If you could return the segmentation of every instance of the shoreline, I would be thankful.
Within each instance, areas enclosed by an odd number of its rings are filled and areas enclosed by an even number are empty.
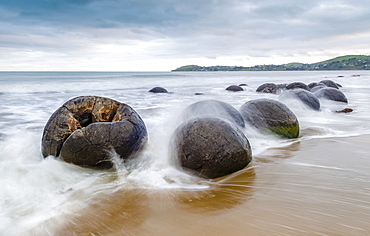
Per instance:
[[[283,148],[272,148],[257,156],[252,165],[241,171],[221,179],[207,190],[123,190],[110,194],[103,193],[94,199],[91,205],[74,214],[65,216],[62,224],[54,233],[85,234],[92,233],[96,235],[173,235],[174,231],[178,235],[224,235],[247,233],[253,235],[285,234],[296,235],[327,234],[332,235],[366,235],[370,230],[370,224],[366,220],[370,215],[370,210],[368,181],[370,177],[370,157],[368,159],[370,134],[350,137],[315,139],[296,142]]]

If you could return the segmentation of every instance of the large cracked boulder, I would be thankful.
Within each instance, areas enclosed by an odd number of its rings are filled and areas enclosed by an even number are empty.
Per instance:
[[[312,93],[306,90],[302,89],[295,89],[291,90],[287,90],[279,96],[279,101],[283,101],[291,99],[295,99],[300,101],[306,106],[314,110],[320,110],[320,102],[318,98]]]
[[[234,124],[218,118],[212,117],[198,117],[189,120],[181,125],[176,129],[172,139],[173,155],[172,155],[181,168],[198,176],[206,178],[215,178],[227,175],[242,169],[248,165],[252,159],[252,155],[249,142],[245,135]]]
[[[92,96],[81,96],[69,100],[53,113],[45,126],[42,139],[42,153],[44,157],[51,156],[58,156],[66,162],[85,167],[90,167],[103,169],[110,168],[114,165],[112,158],[118,155],[122,159],[128,159],[133,157],[147,143],[147,131],[144,122],[134,109],[126,104],[107,98]]]
[[[294,113],[285,105],[281,102],[270,99],[258,99],[247,102],[240,107],[240,113],[247,123],[263,132],[268,133],[273,133],[283,137],[290,138],[297,138],[299,134],[299,125],[298,120]]]
[[[191,118],[203,116],[211,116],[216,117],[227,120],[244,128],[245,124],[243,119],[238,110],[231,105],[225,102],[217,100],[204,100],[192,104],[185,109],[184,114],[184,119],[187,120]]]

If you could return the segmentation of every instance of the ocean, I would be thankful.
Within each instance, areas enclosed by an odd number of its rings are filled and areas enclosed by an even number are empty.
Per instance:
[[[370,71],[317,71],[261,72],[0,72],[0,235],[170,235],[175,232],[179,235],[212,235],[220,233],[242,234],[249,231],[257,235],[369,235],[370,223],[366,222],[370,215],[370,158],[368,145],[370,130]],[[244,169],[231,175],[213,180],[202,179],[183,172],[169,164],[169,142],[174,131],[183,121],[182,113],[186,107],[197,101],[212,99],[227,102],[237,109],[250,100],[261,98],[279,100],[279,95],[254,92],[258,86],[266,82],[279,83],[303,82],[307,84],[329,79],[343,85],[340,89],[348,99],[348,104],[321,99],[321,111],[314,111],[294,100],[283,101],[296,115],[300,124],[300,136],[296,139],[284,139],[260,133],[248,126],[243,130],[251,145],[254,160]],[[135,161],[111,170],[94,170],[71,165],[51,156],[43,159],[41,152],[41,139],[44,126],[54,111],[71,98],[89,95],[107,97],[129,105],[138,112],[147,127],[149,140],[146,147]],[[247,84],[241,92],[225,91],[226,87],[236,84]],[[156,94],[147,92],[155,86],[165,87],[170,93]],[[335,113],[345,108],[353,109],[352,113]]]

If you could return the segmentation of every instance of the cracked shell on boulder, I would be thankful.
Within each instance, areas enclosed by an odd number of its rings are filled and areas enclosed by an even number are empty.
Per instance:
[[[112,156],[118,154],[121,159],[125,159],[132,158],[147,143],[147,131],[144,123],[135,110],[126,104],[108,98],[92,96],[81,96],[69,100],[53,113],[45,126],[42,139],[42,153],[44,157],[51,156],[58,156],[62,159],[67,162],[86,167],[103,168],[111,168],[113,165]]]

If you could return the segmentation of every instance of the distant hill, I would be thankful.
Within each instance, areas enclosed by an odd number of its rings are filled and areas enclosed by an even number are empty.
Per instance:
[[[279,65],[258,65],[250,67],[236,66],[207,66],[209,67],[194,65],[189,65],[180,67],[171,71],[289,71],[312,70],[370,70],[370,56],[362,55],[347,55],[338,57],[328,60],[320,62],[310,64],[300,63],[291,63]]]

